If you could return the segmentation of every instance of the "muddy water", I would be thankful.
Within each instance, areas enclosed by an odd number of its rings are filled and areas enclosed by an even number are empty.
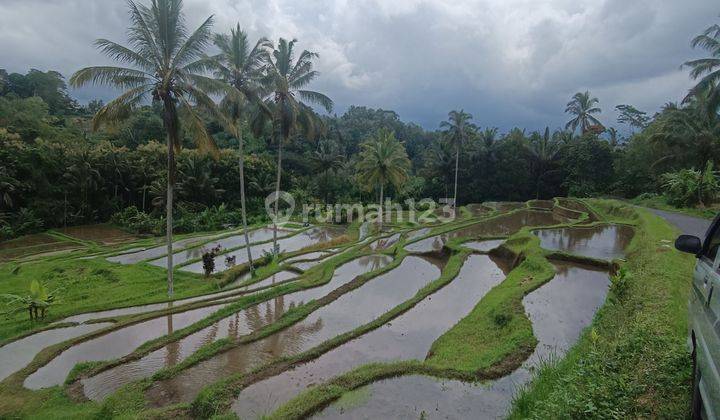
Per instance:
[[[346,264],[338,269],[329,283],[323,286],[309,289],[278,297],[240,311],[184,338],[155,351],[138,360],[124,364],[103,372],[93,377],[82,380],[85,396],[98,402],[122,386],[130,382],[148,377],[163,368],[175,365],[189,356],[201,346],[223,338],[234,338],[251,333],[277,320],[288,310],[323,296],[338,287],[348,282],[368,268],[375,269],[383,267],[392,261],[391,257],[375,256],[359,258]]]
[[[304,254],[285,261],[284,263],[289,264],[293,264],[299,262],[310,260],[315,260],[329,255],[330,253],[323,251],[313,252]]]
[[[194,259],[201,258],[202,254],[213,248],[218,247],[222,250],[236,248],[245,245],[245,238],[243,234],[239,234],[225,238],[214,240],[207,243],[199,247],[192,248],[182,251],[173,254],[173,264],[178,265]],[[272,239],[273,235],[273,228],[260,228],[252,231],[248,232],[248,238],[251,244],[266,241]],[[148,262],[153,265],[165,268],[167,267],[167,256]],[[287,236],[292,233],[292,231],[278,229],[278,239]],[[220,267],[224,267],[224,258],[217,257],[216,260],[216,266]]]
[[[112,325],[111,323],[97,323],[99,324],[82,325],[70,327],[60,328],[39,332],[22,339],[10,343],[0,347],[0,382],[11,374],[25,367],[43,349],[50,346],[106,327]]]
[[[501,216],[482,222],[472,225],[468,227],[432,237],[413,243],[404,248],[409,251],[421,253],[439,251],[449,239],[459,237],[506,236],[513,234],[525,226],[549,226],[567,222],[567,219],[555,215],[551,212],[530,210],[523,210]]]
[[[522,202],[487,202],[483,204],[488,207],[496,210],[502,212],[507,212],[525,207],[526,207],[526,203]]]
[[[277,241],[280,248],[281,252],[292,252],[311,245],[329,241],[343,234],[345,229],[330,227],[315,227],[308,230],[287,238]],[[219,255],[216,260],[224,260],[226,256],[235,256],[237,265],[247,262],[247,252],[245,248]],[[261,256],[265,252],[270,252],[274,244],[270,243],[259,244],[251,247],[252,254],[256,256]],[[180,270],[198,273],[203,273],[203,264],[201,260],[197,262],[180,268]],[[225,268],[216,264],[216,272],[220,272],[225,270]]]
[[[113,226],[104,224],[98,224],[96,225],[86,225],[63,228],[58,229],[58,231],[68,236],[80,239],[81,240],[94,241],[106,244],[113,244],[136,239],[135,236]]]
[[[543,361],[553,357],[561,357],[577,340],[582,330],[589,325],[596,311],[603,303],[608,292],[609,279],[606,273],[589,269],[558,264],[556,277],[548,283],[530,294],[522,302],[533,326],[533,331],[539,343],[534,352],[521,367],[505,377],[485,384],[475,384],[422,376],[409,376],[380,381],[356,392],[364,400],[346,404],[350,398],[340,400],[315,416],[321,418],[341,418],[345,419],[384,418],[418,419],[424,411],[425,418],[461,419],[472,418],[477,419],[500,418],[504,417],[514,394],[518,388],[530,380],[533,368]]]
[[[463,243],[462,246],[478,251],[483,252],[488,252],[491,250],[496,248],[506,241],[503,239],[498,240],[476,241]]]
[[[277,283],[298,277],[297,273],[290,271],[280,271],[260,281],[238,289],[236,286],[246,282],[250,279],[251,273],[249,272],[242,276],[232,283],[227,286],[235,288],[229,291],[224,293],[229,294],[240,290],[249,291],[264,287],[271,286]]]
[[[406,236],[406,241],[410,241],[425,235],[430,232],[431,228],[423,228],[421,229],[416,230],[409,232]]]
[[[373,250],[383,250],[388,248],[395,244],[400,238],[401,234],[398,233],[391,236],[384,238],[379,239],[370,243],[369,247]]]
[[[203,386],[216,381],[233,373],[243,373],[279,357],[294,355],[309,349],[341,333],[349,331],[374,319],[388,310],[413,296],[421,287],[439,276],[441,268],[419,257],[407,257],[397,268],[372,280],[314,312],[300,322],[264,339],[225,352],[186,370],[178,376],[170,380],[158,383],[147,393],[147,397],[156,405],[165,405],[172,402],[190,402]]]
[[[126,253],[106,258],[109,261],[124,264],[134,264],[144,260],[157,258],[167,253],[167,246],[164,245],[159,246],[132,253]],[[209,235],[193,237],[173,242],[173,248],[184,248],[196,243],[207,241],[222,235],[223,234],[212,234],[214,235]]]
[[[499,266],[487,255],[476,255],[468,258],[458,276],[449,284],[424,300],[410,310],[391,322],[335,349],[310,362],[250,386],[242,391],[232,408],[241,418],[256,418],[270,413],[311,385],[324,382],[354,367],[371,362],[411,359],[423,359],[434,341],[469,312],[488,291],[503,280],[505,275],[500,266],[508,267],[503,261]]]
[[[534,232],[540,239],[543,248],[551,250],[558,250],[579,255],[601,259],[610,260],[617,258],[623,258],[625,254],[625,249],[634,236],[634,230],[631,226],[619,225],[603,225],[587,228],[567,228],[540,230]]]
[[[183,328],[213,313],[227,304],[225,303],[160,317],[122,328],[84,342],[67,349],[33,374],[27,377],[24,383],[25,387],[32,389],[37,389],[62,384],[70,371],[78,362],[111,360],[127,355],[145,342],[173,332],[175,330]]]

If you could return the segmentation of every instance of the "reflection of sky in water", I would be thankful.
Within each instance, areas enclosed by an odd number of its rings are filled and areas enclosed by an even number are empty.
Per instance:
[[[348,292],[310,314],[307,318],[279,332],[261,340],[227,351],[186,370],[174,378],[156,384],[148,394],[148,398],[166,405],[170,402],[191,401],[202,387],[232,373],[245,372],[273,358],[292,355],[309,349],[341,333],[349,331],[376,318],[396,305],[410,298],[422,287],[439,276],[440,270],[436,265],[418,257],[406,257],[398,267],[367,282],[357,289]],[[341,266],[334,277],[343,284],[359,275],[381,267],[393,260],[387,256],[375,256],[368,259],[364,257]],[[337,283],[332,288],[339,287]]]
[[[419,303],[408,311],[383,326],[327,352],[316,359],[245,388],[233,405],[233,409],[240,418],[254,418],[263,414],[268,414],[312,384],[324,382],[339,374],[365,363],[400,359],[424,358],[433,342],[469,312],[488,290],[502,281],[504,273],[490,257],[477,255],[468,258],[457,277],[450,283]]]
[[[558,217],[551,212],[527,210],[522,210],[513,213],[501,216],[485,221],[474,224],[468,227],[449,232],[444,234],[438,235],[407,245],[405,249],[410,252],[414,252],[423,253],[441,250],[447,241],[452,238],[463,237],[472,238],[484,236],[506,236],[516,232],[525,226],[544,226],[555,225],[566,222],[565,218]]]
[[[608,260],[625,257],[624,250],[630,242],[634,234],[633,228],[623,225],[604,225],[587,228],[567,228],[540,230],[534,232],[540,239],[542,248],[563,251],[574,254]]]
[[[329,241],[344,234],[344,228],[326,227],[314,227],[293,236],[276,241],[280,248],[281,252],[291,252],[296,251],[308,246]],[[247,263],[247,250],[243,247],[242,249],[219,255],[215,260],[224,260],[226,256],[236,257],[236,265]],[[250,248],[253,256],[260,257],[266,252],[272,251],[273,246],[272,242],[255,245]],[[197,262],[180,268],[180,270],[198,273],[204,273],[202,260]],[[216,262],[216,272],[221,272],[227,269],[224,264],[218,265]]]
[[[472,419],[500,418],[504,417],[516,390],[531,379],[532,370],[540,361],[561,356],[577,341],[582,330],[590,324],[596,311],[604,302],[609,285],[608,275],[603,272],[563,265],[557,267],[558,273],[555,278],[524,298],[523,304],[533,326],[533,331],[539,343],[534,352],[518,369],[501,379],[483,384],[476,384],[415,375],[383,380],[370,385],[371,394],[368,400],[358,405],[345,405],[341,399],[320,413],[315,418],[387,418],[418,419],[423,411],[428,418]]]
[[[179,265],[193,259],[202,257],[202,254],[213,248],[219,247],[221,250],[230,249],[245,245],[245,238],[243,234],[237,234],[229,237],[211,241],[201,246],[173,253],[173,264]],[[273,228],[260,228],[248,232],[248,238],[251,243],[262,242],[272,239],[273,235]],[[163,268],[167,267],[167,258],[165,257],[151,261],[149,263]],[[278,229],[278,237],[285,237],[293,232]]]

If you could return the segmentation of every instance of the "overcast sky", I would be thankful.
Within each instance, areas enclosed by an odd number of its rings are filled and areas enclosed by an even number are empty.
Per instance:
[[[238,22],[254,39],[260,36],[298,38],[300,47],[320,53],[317,66],[322,76],[311,86],[334,99],[338,115],[352,104],[396,110],[402,119],[435,129],[450,109],[465,108],[481,126],[496,126],[504,130],[517,126],[532,129],[561,127],[568,118],[562,111],[573,92],[588,89],[600,99],[604,124],[615,125],[614,106],[625,102],[652,113],[668,101],[679,101],[692,83],[680,64],[702,53],[689,47],[692,37],[719,20],[720,3],[713,0],[300,0],[184,0],[188,23],[193,29],[209,15],[215,14],[215,31],[224,32]],[[91,46],[94,39],[102,37],[125,43],[125,29],[128,23],[127,4],[121,0],[0,0],[0,68],[23,73],[32,68],[57,70],[68,76],[80,67],[109,63]],[[111,92],[99,89],[87,89],[72,93],[83,103],[95,97],[109,99]]]

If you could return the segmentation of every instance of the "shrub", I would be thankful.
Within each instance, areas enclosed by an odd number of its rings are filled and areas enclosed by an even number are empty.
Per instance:
[[[676,172],[666,173],[662,175],[662,186],[666,194],[669,203],[676,206],[691,206],[697,204],[703,205],[711,203],[715,198],[720,190],[720,184],[717,179],[712,162],[708,161],[704,171],[692,169],[682,169]]]
[[[130,206],[114,214],[111,218],[111,222],[116,225],[123,227],[136,233],[154,234],[161,232],[161,220],[153,218],[148,214],[139,210],[134,206]]]

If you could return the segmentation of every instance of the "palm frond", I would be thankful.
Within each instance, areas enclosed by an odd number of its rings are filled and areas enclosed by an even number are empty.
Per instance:
[[[144,85],[153,81],[149,75],[143,71],[127,68],[108,66],[96,66],[82,69],[73,74],[69,81],[71,86],[76,87],[80,87],[87,84],[100,85],[106,85],[121,88],[132,88]]]
[[[97,130],[103,123],[113,123],[128,117],[133,108],[137,106],[147,99],[148,93],[152,91],[155,86],[150,84],[133,88],[125,92],[101,108],[93,118],[93,130]]]
[[[315,91],[299,90],[298,93],[299,97],[304,101],[320,105],[329,113],[331,113],[333,108],[333,102],[330,98],[323,94]]]

